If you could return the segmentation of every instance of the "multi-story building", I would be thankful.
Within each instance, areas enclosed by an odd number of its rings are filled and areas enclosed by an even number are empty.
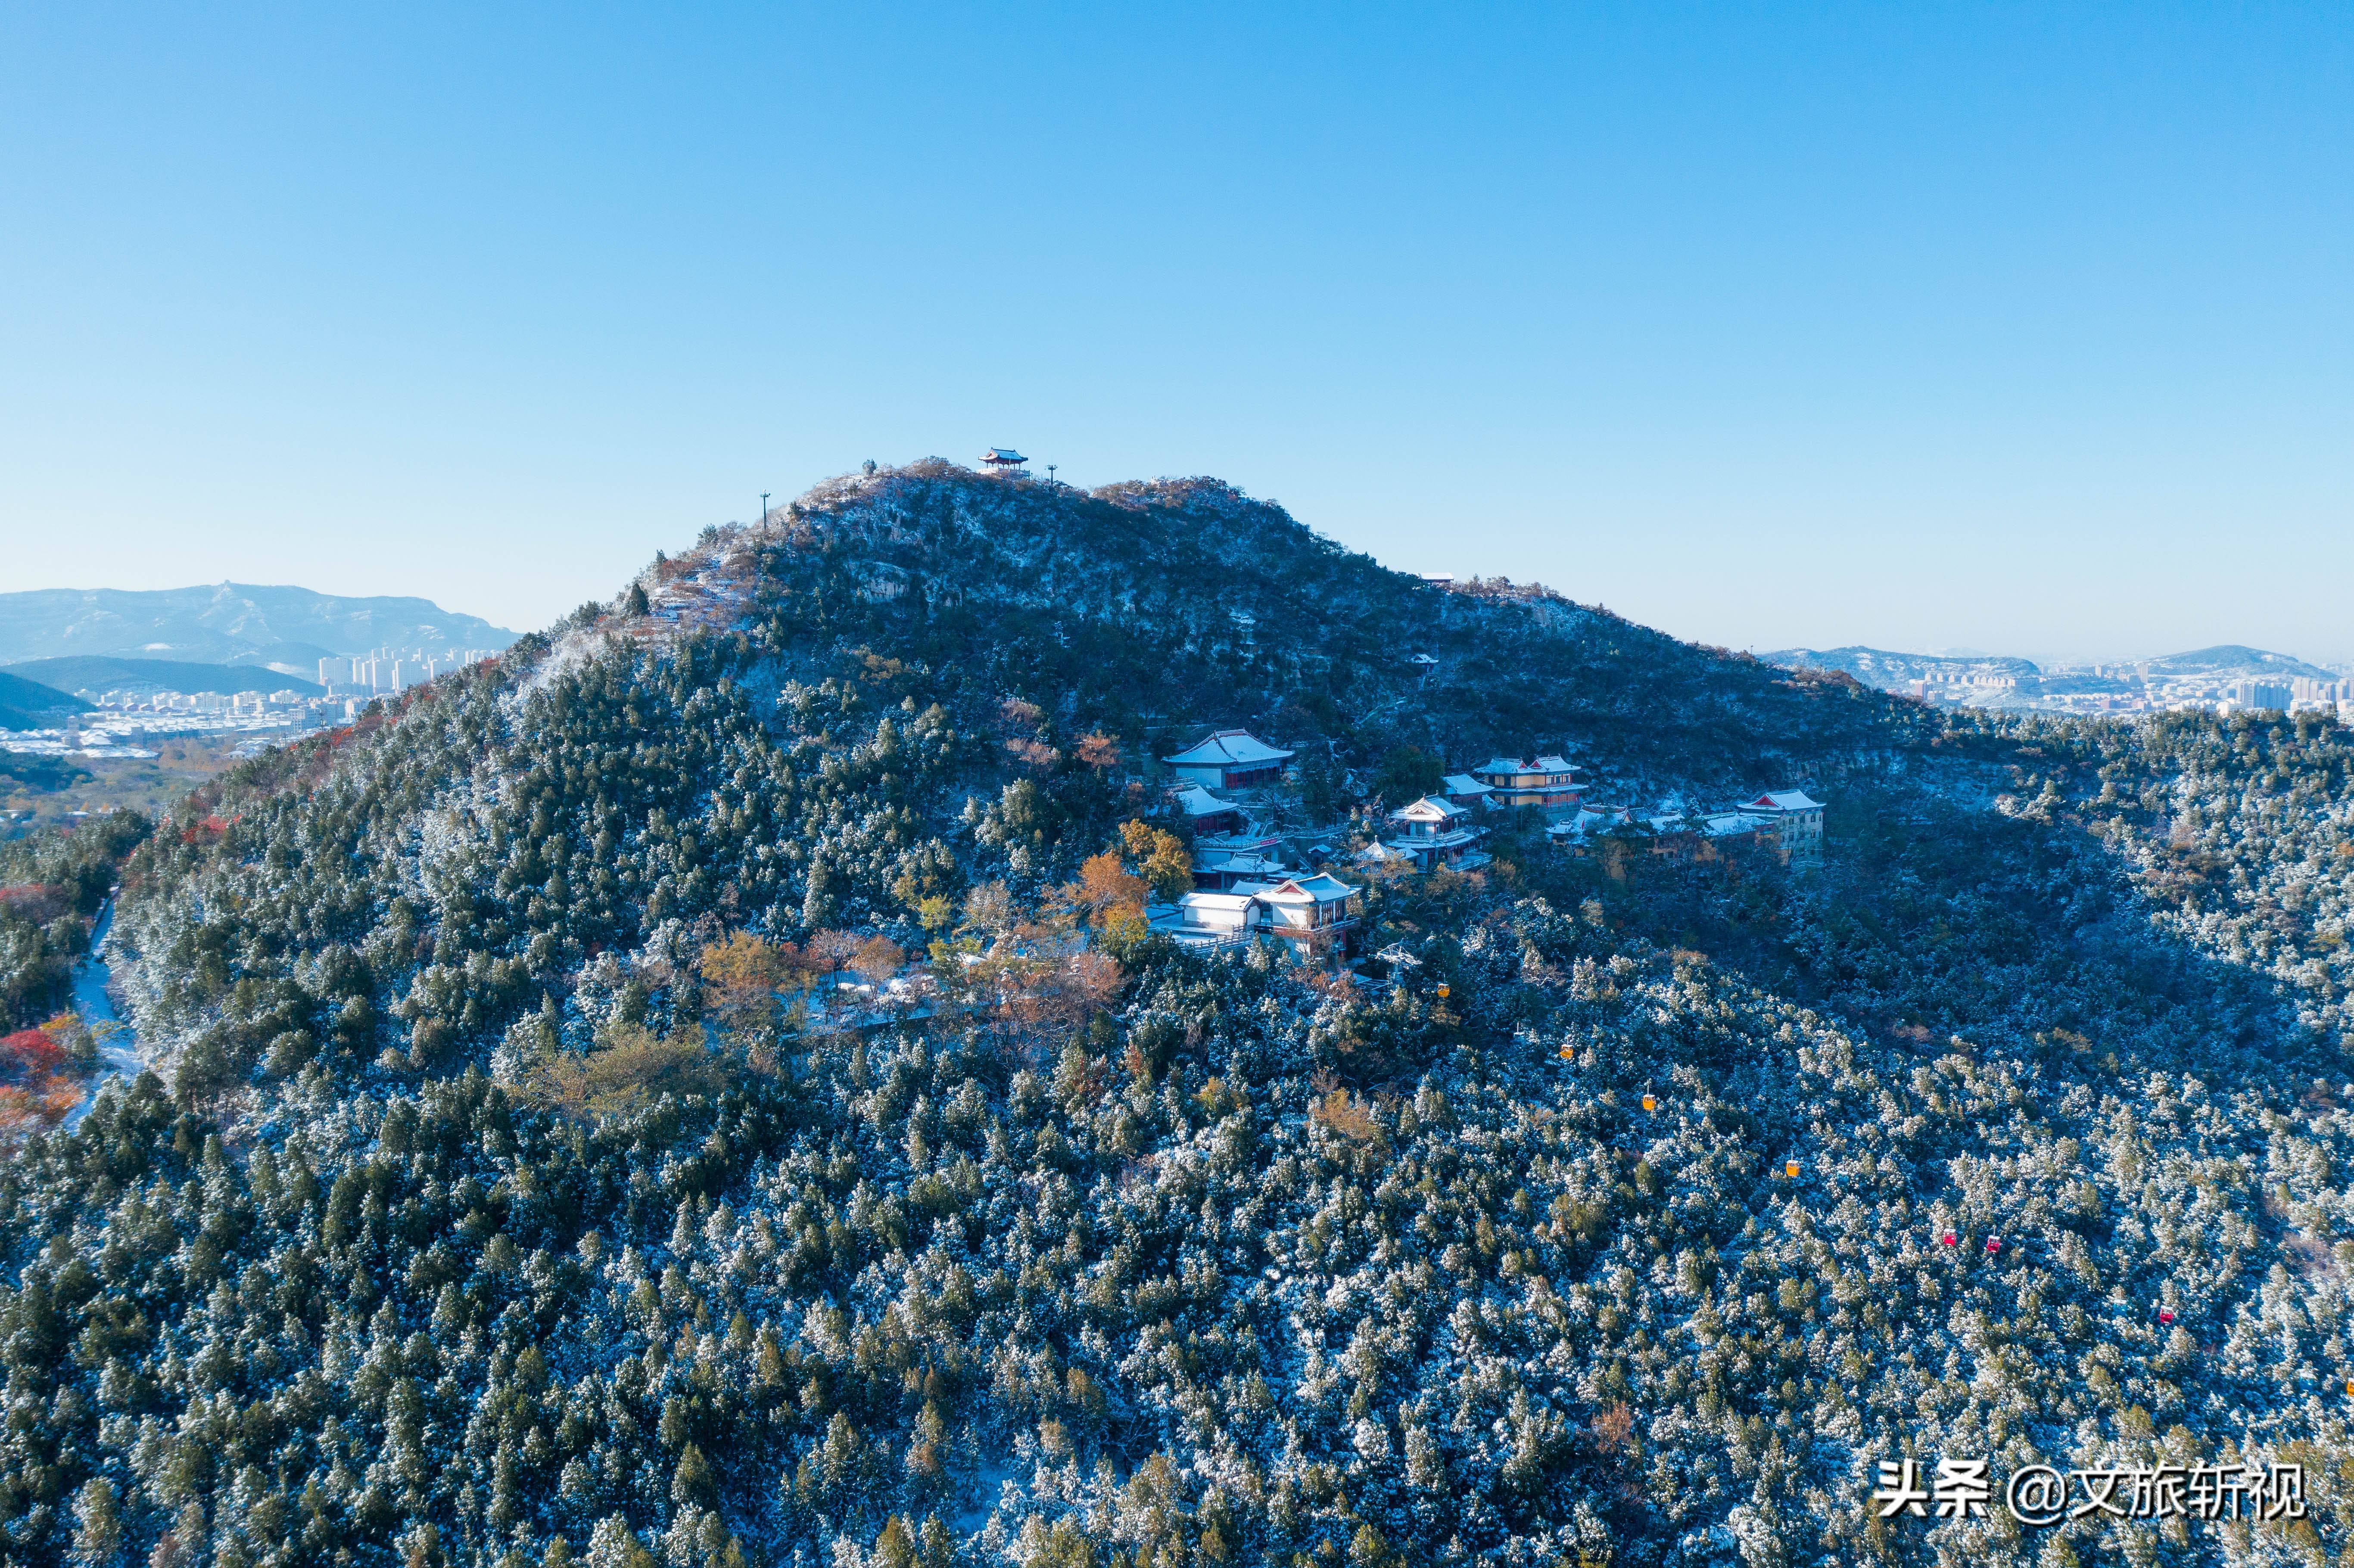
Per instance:
[[[1517,758],[1499,757],[1471,770],[1472,779],[1490,788],[1490,802],[1500,808],[1529,806],[1548,810],[1573,810],[1580,803],[1584,785],[1573,765],[1558,755],[1543,754]]]
[[[1767,792],[1736,808],[1743,814],[1762,818],[1775,824],[1779,836],[1781,857],[1787,862],[1819,862],[1822,852],[1823,803],[1811,799],[1799,789]]]
[[[1485,835],[1485,830],[1471,826],[1469,810],[1437,796],[1426,796],[1386,814],[1391,832],[1381,846],[1391,853],[1411,859],[1418,870],[1428,871],[1440,866],[1458,868],[1485,863],[1488,857],[1473,850],[1477,841]]]

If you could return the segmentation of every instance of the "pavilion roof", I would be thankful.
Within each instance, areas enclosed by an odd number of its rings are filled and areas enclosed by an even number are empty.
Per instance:
[[[1204,817],[1234,811],[1238,809],[1233,804],[1215,796],[1198,785],[1190,785],[1176,793],[1177,804],[1190,817]]]
[[[1245,764],[1278,762],[1293,757],[1293,751],[1269,747],[1244,729],[1218,730],[1179,754],[1162,758],[1170,765]]]
[[[1484,764],[1473,771],[1480,773],[1518,773],[1539,772],[1553,773],[1575,772],[1575,765],[1558,755],[1547,754],[1532,758],[1499,757]]]

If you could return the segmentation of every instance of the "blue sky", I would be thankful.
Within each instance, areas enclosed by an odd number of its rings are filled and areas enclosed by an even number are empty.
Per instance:
[[[419,595],[524,628],[614,588],[654,551],[854,465],[1013,444],[1081,484],[1159,473],[1217,473],[1398,567],[1531,577],[1688,637],[1735,646],[1977,647],[2047,657],[2121,656],[2235,640],[2327,660],[2352,658],[2354,14],[2337,7],[1039,6],[190,8],[5,5],[0,32],[0,588],[244,580]]]

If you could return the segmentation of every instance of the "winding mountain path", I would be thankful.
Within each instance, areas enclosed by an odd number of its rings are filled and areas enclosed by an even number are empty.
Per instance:
[[[77,1128],[89,1112],[100,1089],[114,1077],[133,1078],[144,1066],[133,1032],[119,1019],[110,990],[111,971],[101,954],[111,930],[114,904],[111,895],[101,910],[91,934],[90,955],[77,969],[74,983],[74,1007],[90,1025],[114,1024],[102,1047],[101,1067],[90,1080],[81,1100],[65,1118],[63,1127],[69,1131]]]

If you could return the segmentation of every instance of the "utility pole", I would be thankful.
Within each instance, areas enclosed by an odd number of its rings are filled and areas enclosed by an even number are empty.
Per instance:
[[[1055,483],[1055,476],[1056,465],[1048,463],[1047,468],[1051,485]]]
[[[764,525],[769,511],[768,504],[771,493],[760,493],[761,508],[759,514],[759,522]]]

